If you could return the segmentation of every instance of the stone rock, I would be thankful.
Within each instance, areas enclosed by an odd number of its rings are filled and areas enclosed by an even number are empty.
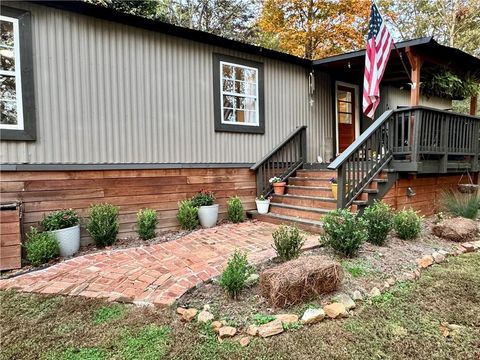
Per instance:
[[[395,282],[395,278],[389,278],[385,281],[391,286],[392,286],[394,285],[396,281]]]
[[[218,333],[220,328],[224,325],[219,321],[213,321],[211,324],[211,326],[214,332]]]
[[[206,323],[213,320],[214,319],[214,315],[209,312],[205,310],[203,310],[198,314],[197,321],[200,323]]]
[[[277,319],[265,324],[258,327],[258,335],[264,338],[276,335],[281,333],[284,331],[282,322]]]
[[[418,278],[419,278],[421,274],[419,270],[417,268],[414,272],[414,273],[417,279]]]
[[[407,281],[411,281],[415,280],[417,276],[416,276],[415,272],[407,272],[405,273],[401,276],[402,280]]]
[[[194,308],[189,308],[184,311],[182,315],[182,319],[187,322],[189,322],[193,320],[197,314],[198,312],[198,310]]]
[[[249,336],[244,336],[246,337],[242,337],[239,342],[242,347],[244,347],[248,346],[252,338]]]
[[[177,314],[182,315],[186,312],[184,311],[187,311],[187,309],[182,307],[177,307],[176,312]]]
[[[464,242],[472,240],[476,237],[478,232],[478,228],[476,222],[473,220],[460,217],[455,217],[457,218],[446,219],[436,225],[432,229],[432,233],[437,236],[449,240],[459,242]]]
[[[208,311],[210,311],[210,305],[206,304],[203,306],[203,310]]]
[[[343,303],[333,303],[328,305],[327,305],[323,308],[325,313],[328,317],[333,319],[342,317],[346,317],[348,316],[348,312]]]
[[[369,296],[372,297],[380,296],[381,294],[380,290],[376,287],[375,287],[370,291]]]
[[[236,332],[237,332],[236,328],[229,326],[224,326],[219,329],[219,338],[222,339],[235,336]]]
[[[417,262],[417,263],[420,268],[426,268],[430,266],[434,263],[434,259],[431,255],[427,255],[415,261]]]
[[[475,248],[473,244],[469,243],[464,243],[460,245],[463,249],[464,248],[466,253],[470,252],[474,252],[475,250]]]
[[[362,293],[358,290],[355,290],[352,294],[352,299],[355,301],[363,301],[363,297]]]
[[[444,261],[445,261],[446,258],[447,257],[439,252],[436,252],[432,254],[432,258],[433,257],[435,263],[440,263]]]
[[[257,284],[259,280],[259,275],[254,273],[253,272],[245,281],[245,286],[249,287],[253,286]]]
[[[252,336],[256,336],[258,333],[258,326],[254,325],[250,325],[247,329],[247,331],[246,331],[248,335]]]
[[[284,324],[290,324],[298,322],[299,318],[297,315],[293,314],[277,314],[279,315],[275,315],[276,319],[281,321]]]
[[[301,319],[301,323],[306,324],[313,324],[319,322],[323,320],[325,316],[325,313],[323,309],[320,309],[310,308],[306,310],[305,311]]]
[[[475,250],[479,250],[480,248],[480,241],[474,241],[476,242],[472,242],[473,246],[474,246]]]
[[[336,301],[337,301],[345,306],[346,310],[350,310],[356,307],[356,305],[352,298],[348,295],[343,293],[340,294],[336,296]]]

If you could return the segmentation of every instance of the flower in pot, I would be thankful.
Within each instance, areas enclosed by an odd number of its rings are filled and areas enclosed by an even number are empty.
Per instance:
[[[331,188],[333,195],[334,198],[337,199],[337,178],[334,177],[329,180],[329,181],[331,185]]]
[[[278,195],[283,195],[285,191],[286,182],[282,181],[282,179],[278,177],[275,176],[269,180],[270,184],[272,184],[274,191],[275,194]]]
[[[60,251],[60,255],[64,257],[72,256],[74,254],[79,250],[80,244],[80,221],[79,217],[75,211],[71,209],[61,210],[52,212],[46,216],[44,218],[41,223],[44,230],[52,233],[52,234],[56,239],[59,245]]]
[[[255,201],[256,201],[257,210],[259,214],[267,214],[269,209],[270,201],[271,198],[269,197],[265,197],[263,194],[258,197],[257,197]]]
[[[216,225],[218,218],[219,205],[215,203],[215,197],[213,193],[206,190],[202,190],[194,195],[192,201],[193,206],[198,207],[198,217],[201,225],[205,228],[210,228]]]

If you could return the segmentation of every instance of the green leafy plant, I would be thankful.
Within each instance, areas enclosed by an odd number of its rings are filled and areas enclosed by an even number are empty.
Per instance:
[[[149,324],[139,331],[128,330],[124,333],[123,338],[119,341],[121,356],[122,359],[137,360],[150,360],[163,359],[168,351],[168,343],[170,339],[171,329],[167,326],[159,326],[155,324]]]
[[[292,323],[283,323],[282,326],[285,331],[297,331],[303,328],[303,324],[299,322],[296,322]]]
[[[294,226],[280,225],[280,227],[273,232],[272,235],[274,241],[273,246],[277,254],[283,261],[287,261],[298,257],[300,253],[302,247],[305,242],[305,238],[300,232],[298,228]]]
[[[368,234],[365,220],[346,209],[338,209],[329,213],[322,219],[323,223],[323,228],[325,233],[321,238],[321,242],[331,247],[336,251],[347,257],[351,257],[357,254],[360,247],[368,238]]]
[[[480,208],[480,196],[476,193],[462,193],[455,191],[443,192],[441,196],[440,202],[442,206],[446,211],[452,215],[472,219],[476,219],[478,215]]]
[[[277,318],[273,315],[268,315],[260,313],[257,313],[253,315],[253,322],[258,326],[263,325],[272,321],[276,319]]]
[[[187,230],[193,230],[199,225],[198,214],[198,208],[194,206],[193,202],[190,200],[185,200],[178,203],[179,207],[177,215],[177,219],[182,229]]]
[[[387,237],[388,233],[392,230],[393,226],[393,214],[391,209],[388,205],[383,202],[376,202],[372,205],[367,207],[363,214],[363,218],[366,222],[367,226],[368,237],[368,241],[373,244],[378,245],[383,245]]]
[[[155,230],[157,223],[158,225],[157,213],[155,210],[151,209],[138,210],[137,217],[138,232],[140,239],[147,240],[155,237]]]
[[[206,206],[210,206],[214,204],[215,202],[215,198],[214,193],[206,190],[201,190],[201,191],[195,194],[192,198],[192,203],[195,207]]]
[[[422,226],[422,219],[412,208],[407,210],[403,210],[394,215],[394,227],[395,231],[400,238],[406,240],[413,239],[419,236]]]
[[[219,283],[221,287],[225,289],[230,296],[234,299],[236,299],[238,295],[245,285],[245,281],[252,272],[252,268],[248,263],[247,254],[236,249],[233,254],[229,259],[227,265],[221,276]]]
[[[238,196],[237,196],[230,198],[227,202],[227,216],[228,220],[234,223],[239,223],[244,221],[245,219],[245,212],[243,204],[241,200]]]
[[[456,99],[464,99],[475,95],[480,92],[480,86],[477,79],[470,73],[465,74],[467,75],[461,76],[455,74],[445,68],[436,68],[431,72],[427,72],[421,84],[422,93],[428,97],[435,96],[444,97],[448,97]]]
[[[100,307],[94,314],[94,319],[93,319],[95,324],[100,324],[116,320],[121,318],[126,313],[126,309],[123,305],[117,304],[111,304],[113,305],[104,306]]]
[[[35,227],[31,227],[30,231],[27,235],[27,240],[24,246],[26,250],[26,257],[29,262],[34,266],[38,266],[58,257],[60,254],[59,244],[53,235],[49,232],[39,232]]]
[[[118,208],[111,204],[105,203],[95,204],[91,205],[88,223],[86,229],[98,247],[103,247],[112,245],[115,241],[119,230],[119,225],[118,216],[119,212]]]
[[[49,213],[48,215],[44,217],[41,223],[42,226],[45,231],[51,231],[58,230],[75,226],[79,224],[80,220],[77,214],[74,210],[70,209],[63,209],[65,210],[60,210]]]

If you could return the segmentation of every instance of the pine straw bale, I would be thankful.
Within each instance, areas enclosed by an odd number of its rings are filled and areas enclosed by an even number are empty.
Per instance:
[[[264,270],[260,276],[260,288],[263,296],[268,299],[273,306],[279,307],[283,307],[300,303],[306,301],[318,295],[335,291],[341,284],[343,276],[343,270],[340,264],[330,260],[323,256],[309,256],[286,262],[272,268]]]

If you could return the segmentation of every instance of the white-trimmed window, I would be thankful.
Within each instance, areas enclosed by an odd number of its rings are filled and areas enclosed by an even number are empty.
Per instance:
[[[21,73],[19,27],[18,19],[1,15],[0,18],[0,95],[0,106],[1,112],[0,117],[0,129],[24,130],[23,107],[22,100]]]
[[[250,67],[229,62],[220,61],[221,85],[222,109],[222,124],[232,124],[248,126],[259,126],[258,82],[258,68]]]
[[[259,62],[230,56],[221,54],[213,54],[213,72],[215,119],[215,131],[224,132],[231,132],[263,134],[265,130],[264,117],[264,95],[263,64]]]

